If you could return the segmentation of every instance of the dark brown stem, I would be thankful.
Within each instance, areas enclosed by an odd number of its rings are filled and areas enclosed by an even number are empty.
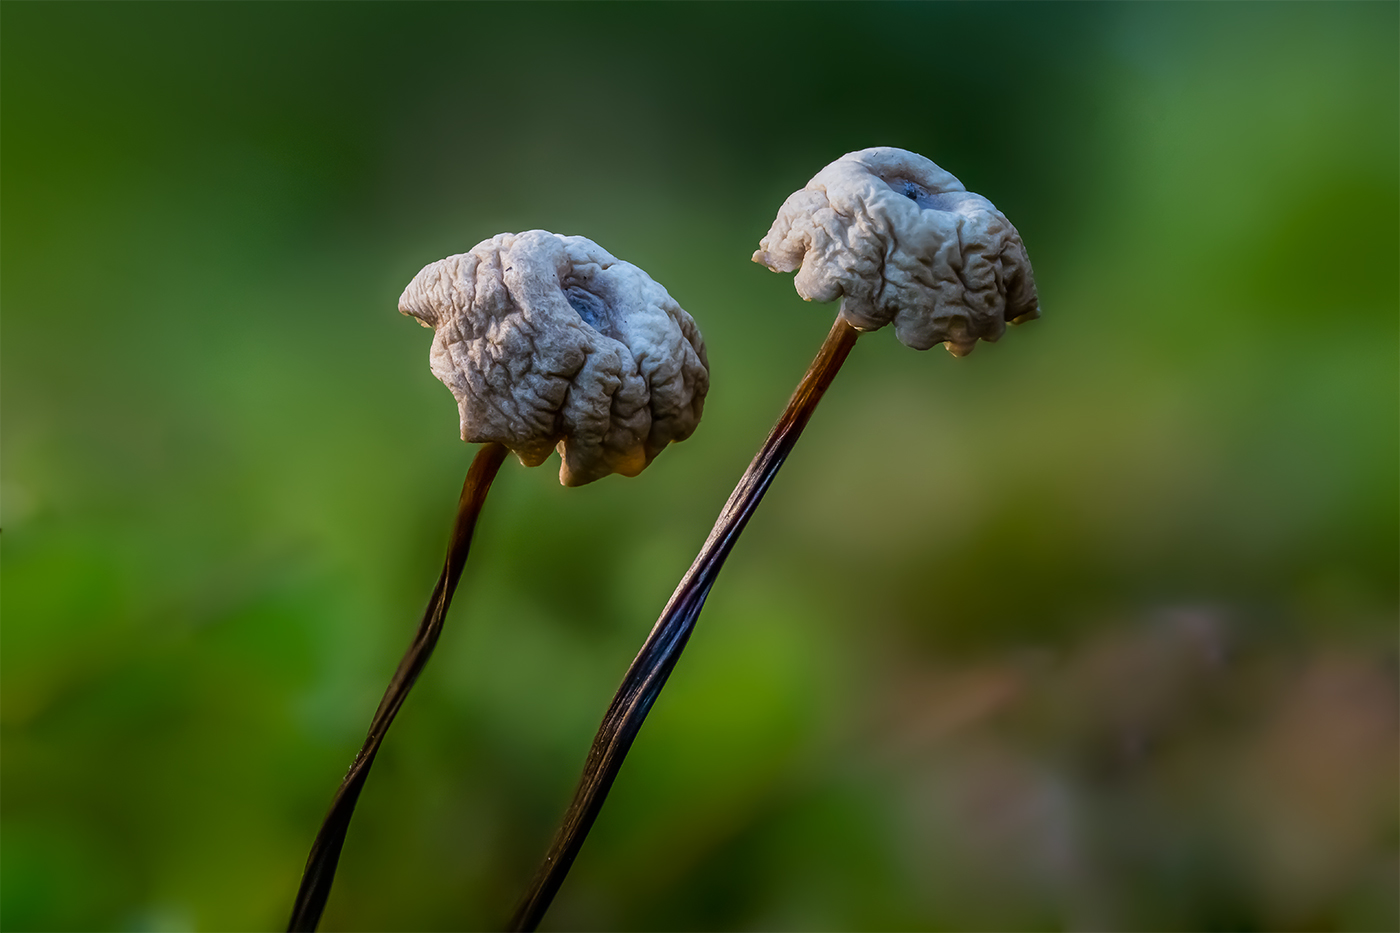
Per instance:
[[[365,742],[340,786],[311,849],[288,927],[289,931],[314,931],[325,905],[353,811],[383,738],[428,660],[436,644],[470,548],[474,528],[490,487],[508,449],[497,443],[487,443],[476,453],[463,484],[444,566],[412,642],[401,661],[372,720]]]
[[[512,920],[511,930],[532,931],[538,926],[573,863],[646,716],[683,651],[708,594],[728,554],[855,343],[859,333],[839,316],[786,408],[729,499],[695,561],[681,581],[622,682],[604,718],[586,760],[583,776],[549,851]]]

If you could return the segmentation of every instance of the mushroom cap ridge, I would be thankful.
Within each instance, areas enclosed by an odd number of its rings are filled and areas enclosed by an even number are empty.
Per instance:
[[[779,273],[799,270],[794,283],[803,299],[821,301],[842,300],[840,314],[860,330],[875,330],[893,322],[898,340],[921,351],[941,342],[957,357],[970,353],[978,339],[997,341],[1007,324],[1038,318],[1040,310],[1030,263],[1017,230],[985,197],[966,190],[958,179],[921,155],[890,146],[850,152],[818,172],[805,187],[788,197],[752,259]]]
[[[710,378],[703,339],[692,318],[643,269],[619,260],[587,238],[533,230],[518,234],[502,233],[465,252],[426,265],[400,296],[399,311],[436,330],[429,357],[432,371],[453,393],[459,408],[462,440],[473,443],[498,442],[511,449],[526,466],[540,465],[556,447],[561,455],[560,482],[566,486],[583,485],[614,472],[633,477],[643,469],[670,443],[690,437],[701,416]]]

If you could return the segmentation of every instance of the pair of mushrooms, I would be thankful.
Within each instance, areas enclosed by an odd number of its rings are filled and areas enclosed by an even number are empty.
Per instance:
[[[481,444],[464,484],[444,566],[429,605],[311,850],[291,921],[291,930],[314,930],[324,906],[353,809],[384,735],[437,641],[489,486],[509,450],[526,466],[540,465],[556,448],[561,456],[560,483],[580,486],[613,473],[636,476],[669,444],[690,437],[700,420],[709,379],[704,343],[692,318],[644,271],[611,255],[588,239],[538,230],[497,236],[464,253],[429,264],[408,284],[398,308],[435,331],[430,357],[432,370],[458,401],[462,440]],[[955,357],[970,353],[978,340],[997,341],[1007,326],[1040,316],[1031,268],[1018,232],[995,207],[928,159],[905,150],[880,147],[849,153],[826,167],[785,201],[753,259],[776,272],[797,271],[795,287],[804,300],[842,301],[835,323],[786,409],[728,501],[708,538],[629,669],[594,739],[578,789],[543,864],[513,919],[512,929],[534,930],[565,877],[650,707],[680,656],[722,564],[860,333],[892,325],[900,342],[921,351],[942,342]]]

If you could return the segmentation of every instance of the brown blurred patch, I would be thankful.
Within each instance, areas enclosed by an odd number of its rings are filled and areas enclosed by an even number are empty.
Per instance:
[[[1076,927],[1329,929],[1373,925],[1394,916],[1396,877],[1398,732],[1396,670],[1384,648],[1310,644],[1303,652],[1282,638],[1246,637],[1223,608],[1197,607],[1160,611],[1147,620],[1104,626],[1060,654],[1023,654],[946,667],[904,652],[873,705],[865,734],[877,766],[897,771],[903,824],[895,828],[914,872],[930,886],[929,910],[967,899],[967,909],[1011,925],[1045,921]]]

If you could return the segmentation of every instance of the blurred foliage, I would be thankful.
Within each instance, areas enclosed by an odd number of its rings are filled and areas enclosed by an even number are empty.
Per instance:
[[[440,650],[389,737],[352,826],[325,929],[485,929],[503,922],[546,845],[613,688],[824,334],[834,309],[802,304],[789,282],[747,261],[783,198],[843,151],[892,144],[926,153],[1012,217],[1034,258],[1046,317],[963,359],[905,350],[886,332],[864,338],[739,546],[546,926],[561,929],[1396,929],[1400,873],[1397,754],[1400,70],[1395,4],[708,5],[6,4],[0,10],[0,200],[3,318],[3,742],[0,922],[5,929],[268,929],[283,925],[310,841],[430,590],[466,463],[451,397],[427,372],[428,335],[394,312],[399,290],[422,265],[507,229],[580,233],[651,272],[701,323],[714,371],[705,423],[640,477],[564,491],[549,468],[502,470]]]

